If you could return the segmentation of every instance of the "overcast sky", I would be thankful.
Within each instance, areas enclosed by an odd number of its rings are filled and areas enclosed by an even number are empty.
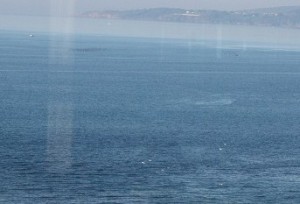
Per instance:
[[[193,9],[206,9],[229,10],[247,9],[267,7],[286,6],[296,5],[300,6],[300,0],[0,0],[0,14],[19,14],[40,15],[46,14],[57,15],[62,13],[70,15],[74,13],[78,13],[90,10],[107,10],[112,9],[119,10],[143,8],[166,7]]]

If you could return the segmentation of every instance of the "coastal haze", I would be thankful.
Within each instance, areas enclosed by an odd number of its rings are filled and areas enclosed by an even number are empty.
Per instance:
[[[207,1],[203,0],[197,1],[133,1],[101,1],[92,0],[88,1],[74,0],[68,0],[64,1],[56,0],[39,1],[35,0],[22,0],[14,1],[2,0],[0,11],[0,29],[5,30],[17,30],[33,34],[39,32],[43,32],[72,34],[85,34],[115,36],[167,38],[198,40],[215,40],[221,46],[223,46],[223,41],[233,41],[240,42],[240,46],[247,46],[250,42],[251,46],[256,46],[263,43],[271,43],[273,47],[299,47],[299,28],[300,23],[299,16],[300,6],[300,1],[250,1],[246,0],[240,1],[227,0],[217,1]]]
[[[162,7],[167,8],[199,9],[200,10],[238,10],[285,6],[299,6],[300,2],[297,0],[242,0],[237,1],[235,0],[175,0],[177,1],[169,0],[154,0],[150,1],[142,0],[112,0],[114,1],[106,0],[63,0],[65,1],[57,0],[42,0],[44,1],[36,0],[1,0],[0,14],[13,14],[18,15],[22,14],[33,15],[61,15],[61,12],[68,14],[76,14],[91,10],[129,10],[133,9],[156,8]]]
[[[162,14],[161,10],[158,14],[155,9],[150,11],[150,16],[143,9],[140,15],[136,15],[136,11],[125,11],[125,16],[118,16],[119,12],[112,12],[117,16],[102,16],[102,12],[86,12],[76,17],[42,16],[22,16],[5,15],[0,18],[1,29],[5,31],[13,30],[21,32],[25,35],[40,35],[40,33],[65,34],[68,38],[77,35],[113,36],[155,38],[163,42],[168,39],[179,39],[186,40],[190,44],[196,44],[200,41],[211,41],[212,46],[218,46],[218,48],[235,47],[246,49],[249,47],[258,47],[294,50],[299,50],[300,46],[300,29],[297,29],[297,21],[293,24],[283,24],[274,26],[270,26],[270,24],[276,16],[272,17],[262,25],[260,23],[265,17],[253,17],[250,13],[250,20],[247,16],[245,21],[239,23],[239,16],[244,14],[239,14],[234,18],[232,22],[225,22],[226,18],[210,16],[210,11],[207,11],[208,17],[202,22],[195,22],[193,18],[198,18],[198,16],[187,16],[185,10],[179,10],[181,14],[171,18],[162,15],[162,19],[156,19]],[[251,18],[257,19],[256,23],[250,24]],[[221,22],[216,22],[213,20],[221,20]],[[172,11],[174,9],[162,9]],[[157,14],[153,17],[153,13]]]

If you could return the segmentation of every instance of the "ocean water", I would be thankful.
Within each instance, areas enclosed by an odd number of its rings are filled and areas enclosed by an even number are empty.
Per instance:
[[[274,49],[215,47],[210,42],[160,39],[38,34],[33,37],[21,32],[17,33],[1,31],[0,37],[0,203],[279,203],[300,203],[300,57],[300,52]]]

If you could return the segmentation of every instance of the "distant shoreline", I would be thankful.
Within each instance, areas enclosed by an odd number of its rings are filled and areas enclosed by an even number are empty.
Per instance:
[[[24,37],[28,38],[30,34],[34,35],[38,38],[38,33],[63,34],[72,39],[74,35],[104,36],[115,37],[122,37],[145,38],[159,39],[162,41],[169,39],[173,39],[188,40],[189,42],[212,41],[218,47],[225,46],[225,42],[233,42],[239,47],[245,47],[267,45],[275,45],[275,47],[290,48],[299,50],[300,46],[300,29],[277,27],[238,25],[206,24],[179,23],[175,22],[142,21],[134,20],[106,19],[75,18],[67,17],[54,17],[22,16],[1,16],[0,21],[2,26],[0,30],[7,31],[16,31],[25,33]]]
[[[133,10],[117,11],[113,10],[105,11],[87,11],[74,17],[81,18],[101,19],[118,20],[127,20],[150,21],[166,22],[183,23],[206,24],[240,25],[251,26],[265,26],[300,29],[300,7],[296,6],[294,7],[280,7],[260,9],[251,10],[229,11],[205,10],[191,10],[171,8],[163,8],[143,9]]]

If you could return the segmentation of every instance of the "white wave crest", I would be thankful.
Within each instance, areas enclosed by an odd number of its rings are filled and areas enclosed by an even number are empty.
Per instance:
[[[196,101],[195,100],[194,105],[203,106],[219,106],[230,105],[234,103],[236,101],[233,99],[218,99],[216,100],[210,100]]]
[[[183,99],[171,101],[169,105],[174,106],[183,106],[181,105],[187,106],[185,105],[194,106],[224,106],[233,104],[237,100],[230,98],[206,98],[204,99],[200,99],[202,100],[196,99]]]

